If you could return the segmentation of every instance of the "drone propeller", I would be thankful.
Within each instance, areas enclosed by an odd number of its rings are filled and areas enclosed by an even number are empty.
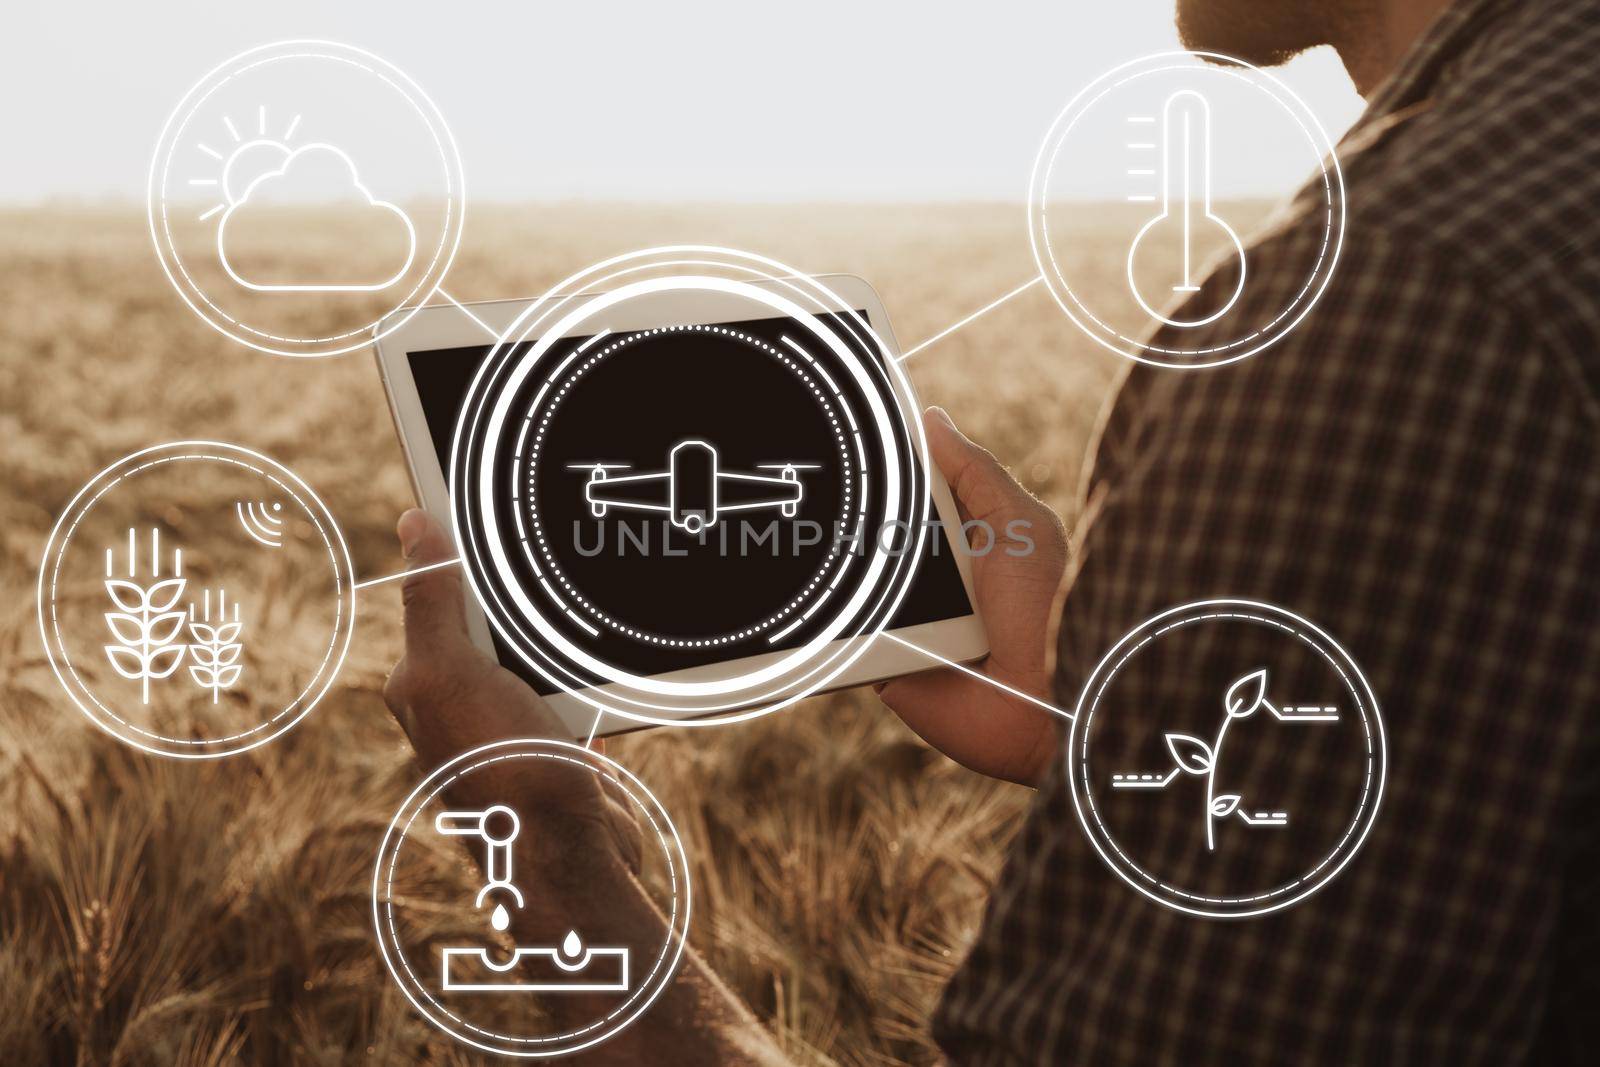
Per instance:
[[[821,469],[821,464],[785,463],[770,463],[766,464],[758,464],[756,469],[772,469],[777,470],[792,469],[797,471],[806,470],[816,470]]]
[[[566,469],[584,471],[619,469],[628,469],[633,465],[626,463],[594,462],[586,463],[571,463],[566,465]]]

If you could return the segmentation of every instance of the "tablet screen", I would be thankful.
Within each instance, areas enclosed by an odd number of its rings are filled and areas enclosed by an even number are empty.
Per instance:
[[[693,552],[662,565],[659,554],[677,557],[665,537],[671,533],[662,516],[608,515],[606,523],[579,523],[590,512],[584,484],[592,479],[619,479],[667,466],[666,443],[652,427],[653,390],[635,366],[625,388],[589,390],[603,401],[582,415],[587,423],[604,422],[603,455],[562,456],[559,468],[573,484],[559,499],[572,515],[562,517],[562,528],[574,531],[567,553],[603,557],[587,568],[589,599],[602,603],[613,596],[631,601],[632,609],[693,631],[713,616],[760,612],[762,591],[805,579],[796,572],[804,554],[787,541],[805,538],[805,521],[756,527],[722,523],[699,538],[720,537],[723,551],[738,553],[746,579],[738,583],[700,581]],[[716,450],[688,450],[678,458],[685,467],[700,460],[765,478],[794,478],[799,485],[826,473],[805,450],[821,444],[805,440],[806,412],[778,410],[767,397],[792,394],[778,386],[757,403],[752,396],[706,396],[704,404],[715,407],[719,431]],[[461,405],[490,345],[408,352],[407,356],[431,439],[442,469],[449,470],[451,443]],[[947,532],[939,525],[930,500],[930,526],[913,581],[889,626],[893,630],[972,614]],[[629,649],[632,665],[643,673],[659,673],[718,661],[717,651],[657,643]],[[545,695],[558,691],[549,681],[536,675],[495,635],[500,660]],[[741,333],[776,345],[790,320],[780,318],[737,322]],[[804,630],[768,642],[772,651],[793,648],[805,643]],[[576,349],[588,339],[574,336],[561,342]],[[821,523],[813,523],[811,537],[827,536]]]

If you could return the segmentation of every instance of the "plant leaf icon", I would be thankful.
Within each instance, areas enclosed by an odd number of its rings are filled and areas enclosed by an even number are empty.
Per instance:
[[[112,645],[105,648],[111,666],[124,678],[137,681],[141,678],[144,667],[143,661],[135,649]]]
[[[1210,813],[1214,818],[1225,818],[1236,810],[1241,800],[1241,796],[1237,794],[1221,794],[1214,798],[1211,804]]]
[[[164,679],[176,671],[187,649],[186,645],[178,644],[158,648],[150,655],[146,672],[151,679]]]
[[[157,613],[169,612],[187,584],[187,579],[180,577],[161,581],[151,586],[146,594],[146,602],[150,611]]]
[[[182,611],[156,615],[147,625],[148,640],[155,644],[164,645],[172,643],[179,635],[187,617]]]
[[[143,640],[144,632],[142,621],[134,615],[115,612],[105,612],[104,618],[115,639],[127,646],[136,646]]]
[[[1266,668],[1260,668],[1241,677],[1232,683],[1226,692],[1224,700],[1226,714],[1231,718],[1243,718],[1254,714],[1260,707],[1265,698],[1268,673]]]
[[[129,613],[142,613],[145,609],[145,592],[143,587],[135,582],[107,577],[105,587],[116,606]]]
[[[1193,736],[1179,733],[1166,733],[1165,740],[1168,748],[1180,768],[1188,773],[1199,775],[1207,773],[1212,765],[1213,757],[1211,747],[1204,741]]]

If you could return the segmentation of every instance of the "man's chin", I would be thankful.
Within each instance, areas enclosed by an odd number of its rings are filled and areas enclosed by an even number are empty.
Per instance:
[[[1321,44],[1307,5],[1292,2],[1263,4],[1258,0],[1179,0],[1176,12],[1176,26],[1183,46],[1192,51],[1217,53],[1258,66],[1269,67],[1279,65],[1308,49]]]

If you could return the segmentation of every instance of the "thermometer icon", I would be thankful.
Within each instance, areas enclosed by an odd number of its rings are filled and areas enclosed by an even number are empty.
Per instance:
[[[1126,263],[1129,288],[1141,308],[1151,316],[1174,327],[1197,327],[1218,319],[1234,305],[1242,291],[1246,274],[1244,248],[1236,232],[1213,211],[1211,192],[1211,116],[1209,102],[1197,91],[1186,89],[1171,93],[1162,108],[1161,194],[1158,214],[1145,223],[1132,242]],[[1189,317],[1181,308],[1166,313],[1176,294],[1197,293],[1194,258],[1196,246],[1230,248],[1237,257],[1237,274],[1232,293],[1221,306],[1202,316],[1200,311]]]

